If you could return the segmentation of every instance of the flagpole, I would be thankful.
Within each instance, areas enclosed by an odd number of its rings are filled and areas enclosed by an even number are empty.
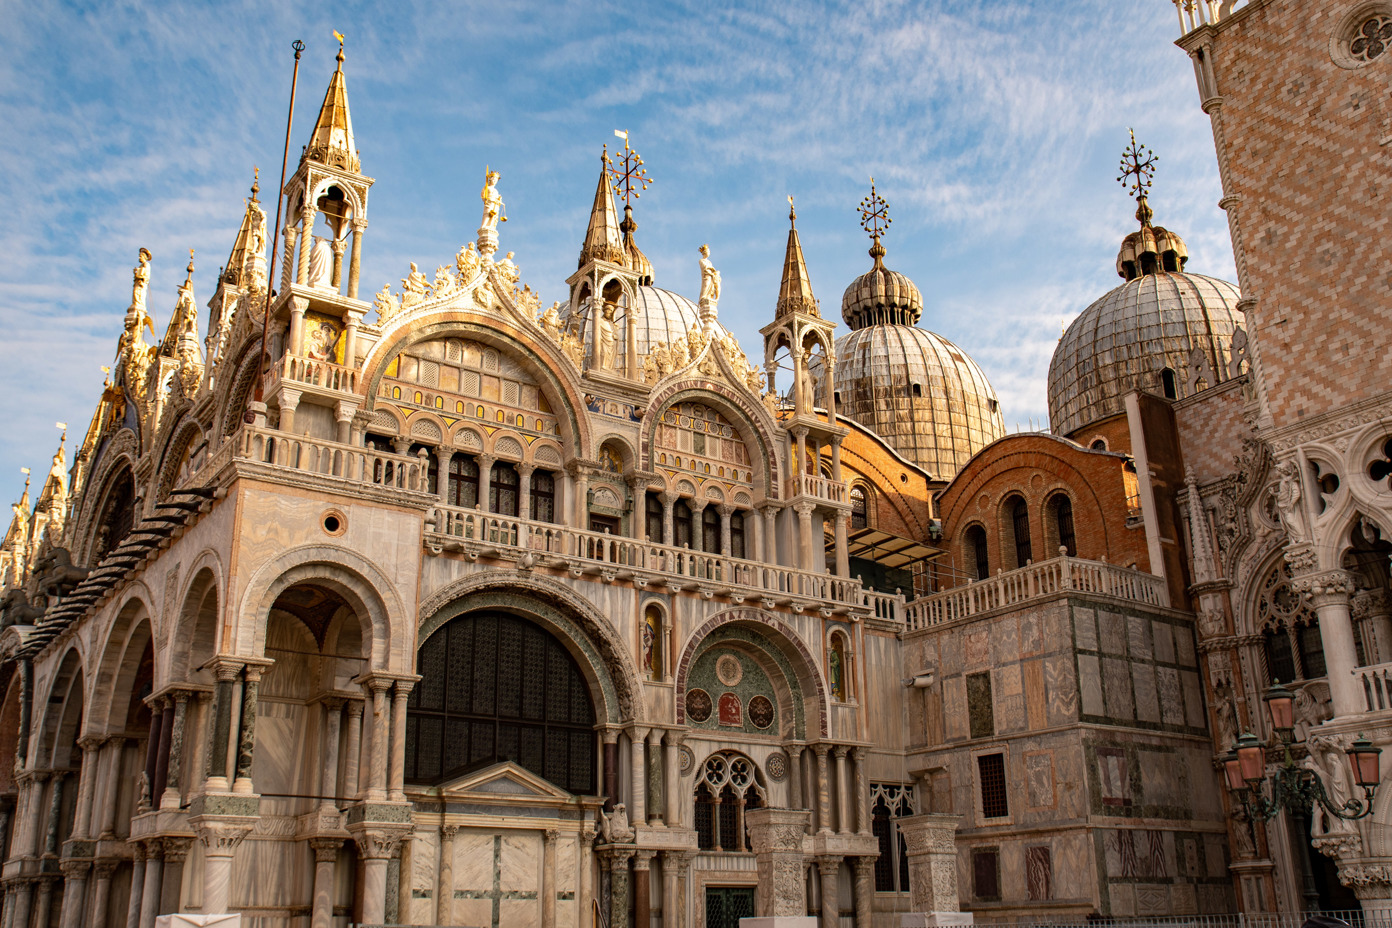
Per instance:
[[[269,259],[268,276],[265,305],[263,310],[262,355],[261,369],[254,388],[254,398],[258,403],[264,400],[264,378],[269,369],[268,327],[273,283],[279,269],[279,263],[277,259],[278,237],[282,214],[285,178],[288,162],[288,154],[294,112],[299,61],[306,44],[298,39],[291,44],[294,51],[294,63],[292,75],[292,83],[284,144],[281,175],[277,193],[277,208]],[[244,418],[248,424],[254,422],[254,414],[249,409]]]

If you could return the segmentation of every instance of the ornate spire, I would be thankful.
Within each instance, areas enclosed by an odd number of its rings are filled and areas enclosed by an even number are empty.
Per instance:
[[[819,317],[818,304],[812,289],[795,223],[796,215],[792,196],[788,196],[790,225],[780,290],[776,308],[776,319],[791,313],[802,312]]]
[[[344,53],[341,36],[335,33],[340,39],[340,47],[336,58],[338,66],[330,81],[310,142],[302,156],[302,161],[307,159],[355,173],[360,173],[360,162],[354,144],[354,139],[343,71]]]
[[[633,218],[632,204],[652,182],[640,155],[630,147],[627,130],[615,130],[615,135],[624,139],[624,149],[616,165],[607,166],[607,173],[612,179],[614,190],[624,203],[624,219],[619,227],[623,235],[623,247],[626,262],[638,277],[640,285],[651,285],[653,281],[653,269],[649,260],[637,245],[634,236],[637,226]]]
[[[1153,212],[1148,203],[1148,192],[1151,187],[1158,157],[1147,147],[1136,142],[1133,130],[1129,130],[1130,143],[1123,153],[1117,179],[1137,201],[1135,216],[1141,228],[1124,238],[1116,263],[1118,275],[1129,281],[1145,275],[1167,272],[1182,272],[1188,259],[1187,248],[1179,235],[1164,228],[1152,225]]]
[[[161,354],[167,357],[178,357],[181,341],[187,328],[192,328],[196,345],[197,309],[194,299],[194,291],[192,277],[195,268],[193,263],[194,249],[189,249],[190,258],[186,271],[186,280],[177,288],[178,298],[164,338],[161,342]]]
[[[609,186],[610,161],[606,145],[601,157],[601,169],[585,239],[579,257],[578,267],[596,260],[619,264],[624,264],[624,254],[619,235],[619,226]]]
[[[251,188],[251,197],[246,203],[246,210],[222,276],[221,281],[231,286],[246,286],[258,289],[265,283],[266,217],[258,198],[259,190],[259,169],[254,168],[254,182]],[[260,278],[257,284],[253,285],[254,278]]]

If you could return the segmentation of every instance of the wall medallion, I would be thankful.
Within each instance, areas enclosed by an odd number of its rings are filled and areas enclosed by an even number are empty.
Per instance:
[[[688,691],[686,698],[686,715],[693,722],[705,722],[710,718],[712,709],[712,701],[710,695],[703,689],[695,688]]]
[[[748,706],[748,716],[751,722],[759,729],[768,729],[774,720],[774,708],[770,699],[763,695],[756,695],[750,699]]]
[[[743,669],[738,658],[732,654],[723,654],[716,660],[716,675],[720,682],[726,686],[733,687],[739,684],[743,677]]]
[[[724,693],[720,698],[718,704],[718,721],[721,726],[743,727],[743,719],[742,705],[738,696],[733,693]]]
[[[775,781],[782,781],[785,777],[787,773],[787,756],[781,752],[774,752],[768,758],[765,763],[765,770],[770,778]]]
[[[695,758],[694,753],[690,747],[686,745],[679,746],[680,764],[680,773],[684,776],[690,773],[695,763]]]

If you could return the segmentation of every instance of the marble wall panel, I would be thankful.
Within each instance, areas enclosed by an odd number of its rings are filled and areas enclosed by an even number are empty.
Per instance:
[[[1078,720],[1078,691],[1073,654],[1066,653],[1046,658],[1044,665],[1044,674],[1047,705],[1048,726],[1055,726]],[[1092,675],[1096,680],[1096,658],[1092,658],[1094,671]],[[1081,657],[1077,673],[1081,673]]]
[[[1156,620],[1152,623],[1153,627],[1154,652],[1155,660],[1161,663],[1171,663],[1175,662],[1174,628],[1170,623]]]
[[[1046,692],[1044,678],[1044,666],[1043,661],[1037,659],[1024,662],[1022,666],[1025,702],[1027,710],[1027,727],[1038,729],[1048,726],[1046,703]]]
[[[454,839],[453,880],[455,889],[474,890],[490,890],[493,885],[494,853],[492,834],[478,831],[461,829]],[[460,911],[462,900],[456,900],[456,913]]]
[[[1135,709],[1128,663],[1122,659],[1104,658],[1102,662],[1102,677],[1108,716],[1116,720],[1128,720],[1135,718]]]
[[[234,857],[231,881],[231,903],[234,907],[251,906],[291,906],[301,901],[308,903],[312,894],[312,871],[304,860],[311,856],[300,853],[304,846],[296,842],[288,842],[252,836],[243,841]]]
[[[995,676],[996,698],[996,726],[998,732],[1015,732],[1023,730],[1027,727],[1021,668],[1018,663],[998,667]]]
[[[990,634],[995,666],[999,666],[1016,663],[1019,659],[1019,636],[1018,621],[1016,615],[1008,615],[992,623]]]
[[[1144,616],[1131,615],[1126,617],[1129,654],[1132,658],[1149,661],[1153,659],[1154,650],[1151,638],[1151,622],[1149,618]]]
[[[1080,649],[1087,650],[1097,650],[1098,646],[1097,624],[1095,610],[1084,607],[1074,607],[1073,614],[1076,646]]]
[[[1179,672],[1173,668],[1158,667],[1156,672],[1157,686],[1160,703],[1162,720],[1166,725],[1185,725],[1184,707],[1180,687]]]
[[[1160,806],[1172,808],[1187,807],[1188,783],[1181,766],[1177,764],[1175,755],[1163,752],[1138,750],[1136,757],[1141,779],[1141,802],[1149,806]]]
[[[937,654],[929,653],[924,655],[924,662],[919,668],[926,666],[938,666],[941,674],[946,675],[962,672],[964,667],[963,645],[961,636],[952,633],[934,636],[933,640],[937,647]]]
[[[947,741],[966,739],[969,735],[965,677],[958,676],[943,680],[944,712],[944,725]]]
[[[542,858],[542,837],[538,834],[504,832],[501,849],[501,888],[505,891],[535,892],[539,890]]]
[[[1133,662],[1131,666],[1132,680],[1136,703],[1137,718],[1142,721],[1159,723],[1161,718],[1155,679],[1155,666],[1149,663]]]
[[[1176,648],[1176,662],[1185,667],[1196,667],[1197,663],[1195,652],[1195,645],[1192,628],[1185,626],[1178,626],[1173,629]]]
[[[258,791],[264,793],[318,793],[318,783],[309,784],[301,781],[305,777],[318,777],[317,765],[309,763],[317,740],[306,735],[311,730],[307,725],[308,709],[303,705],[268,699],[259,701],[256,725],[256,744],[253,756],[253,782]]]
[[[1027,802],[1030,809],[1053,809],[1056,805],[1054,763],[1053,752],[1049,751],[1026,752],[1024,759]]]
[[[1111,904],[1111,914],[1118,916],[1134,916],[1136,911],[1135,888],[1133,884],[1121,883],[1111,883],[1108,888]]]
[[[1022,656],[1030,656],[1040,653],[1044,646],[1041,616],[1036,612],[1030,611],[1021,614],[1019,618],[1020,624],[1020,636],[1019,647]]]
[[[1141,916],[1170,914],[1172,908],[1170,894],[1170,886],[1140,883],[1135,885],[1136,905],[1136,914]]]
[[[1056,836],[1053,841],[1054,857],[1054,876],[1055,898],[1063,899],[1090,898],[1096,890],[1096,879],[1093,855],[1093,844],[1090,836],[1082,832],[1068,832]]]
[[[963,669],[969,672],[989,668],[991,660],[990,628],[976,628],[965,633],[964,664]]]
[[[1222,879],[1228,875],[1227,862],[1227,842],[1223,835],[1210,833],[1203,836],[1204,863],[1206,871],[1204,875],[1212,879]]]
[[[1185,670],[1180,675],[1184,700],[1185,724],[1194,728],[1206,728],[1206,722],[1201,685],[1197,672]]]
[[[1100,716],[1106,715],[1106,705],[1104,704],[1100,660],[1097,656],[1080,654],[1077,658],[1078,674],[1081,693],[1081,709],[1083,715]]]
[[[1101,651],[1108,654],[1117,655],[1125,655],[1125,619],[1118,613],[1101,609],[1098,614],[1099,636],[1099,646]]]

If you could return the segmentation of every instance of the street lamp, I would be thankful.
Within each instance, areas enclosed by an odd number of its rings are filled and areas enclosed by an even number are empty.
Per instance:
[[[1329,798],[1319,777],[1312,771],[1296,764],[1290,750],[1294,737],[1292,692],[1277,681],[1264,695],[1275,733],[1283,751],[1283,761],[1272,773],[1270,795],[1265,792],[1267,749],[1265,744],[1251,732],[1240,734],[1229,752],[1221,757],[1227,787],[1241,804],[1248,820],[1269,821],[1283,808],[1306,813],[1316,801],[1331,815],[1347,820],[1361,819],[1372,813],[1372,798],[1380,781],[1380,750],[1361,735],[1346,750],[1355,784],[1364,790],[1364,799],[1350,798],[1339,807]]]

